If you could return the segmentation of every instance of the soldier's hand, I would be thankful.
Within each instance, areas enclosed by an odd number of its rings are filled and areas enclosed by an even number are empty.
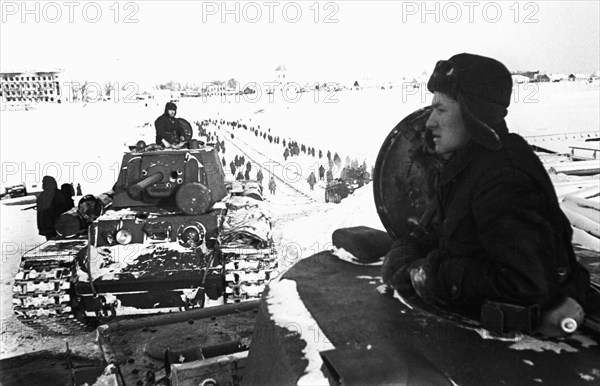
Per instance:
[[[382,271],[382,281],[386,284],[400,291],[407,291],[412,289],[409,270],[411,265],[422,257],[415,247],[409,246],[399,246],[390,250],[385,256]]]
[[[447,304],[444,294],[438,282],[438,272],[442,257],[438,250],[434,250],[428,254],[426,258],[413,262],[409,269],[410,273],[410,280],[414,289],[419,297],[428,304]]]

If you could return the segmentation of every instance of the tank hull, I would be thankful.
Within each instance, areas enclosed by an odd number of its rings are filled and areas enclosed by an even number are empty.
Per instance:
[[[281,279],[271,283],[263,296],[248,360],[244,384],[295,384],[310,380],[312,384],[404,384],[408,385],[431,384],[466,385],[501,384],[536,385],[540,384],[587,385],[600,380],[597,368],[600,358],[600,335],[585,329],[568,338],[539,338],[531,336],[494,336],[482,328],[477,321],[456,316],[422,303],[416,295],[401,296],[385,293],[380,282],[380,267],[351,264],[326,251],[301,260],[284,274]],[[294,304],[294,317],[288,317],[283,304]],[[297,310],[305,307],[308,316],[304,318]]]

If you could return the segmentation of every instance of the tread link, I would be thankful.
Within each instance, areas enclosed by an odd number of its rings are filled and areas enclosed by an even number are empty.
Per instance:
[[[68,335],[80,332],[91,332],[95,326],[79,320],[74,316],[72,307],[71,290],[74,278],[75,258],[73,257],[69,263],[63,259],[59,261],[51,260],[27,260],[22,262],[20,268],[15,277],[13,288],[13,310],[18,320],[46,335]]]
[[[269,281],[276,275],[278,266],[277,259],[277,254],[273,248],[263,249],[237,249],[238,254],[232,249],[228,252],[228,248],[224,248],[223,253],[226,262],[225,267],[225,279],[226,283],[225,298],[225,303],[232,303],[260,299],[261,295]]]

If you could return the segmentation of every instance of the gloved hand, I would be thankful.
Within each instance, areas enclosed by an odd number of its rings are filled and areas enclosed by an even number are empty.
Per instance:
[[[400,291],[412,290],[412,288],[409,271],[411,264],[422,258],[422,256],[415,247],[403,245],[390,249],[390,251],[385,255],[382,272],[382,281],[386,284]]]
[[[438,272],[443,257],[437,249],[430,252],[426,258],[415,261],[409,268],[410,274],[410,279],[413,287],[419,297],[425,302],[429,304],[447,304],[444,294],[441,287],[438,282]]]

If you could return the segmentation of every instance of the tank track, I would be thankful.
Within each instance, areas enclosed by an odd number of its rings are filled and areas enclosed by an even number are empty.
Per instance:
[[[36,259],[30,260],[24,259],[14,279],[13,290],[13,308],[16,318],[21,322],[47,336],[69,335],[94,331],[99,323],[97,319],[84,316],[82,312],[78,316],[73,288],[77,279],[75,255],[65,258],[48,260]],[[267,284],[272,279],[277,268],[277,257],[274,248],[257,249],[252,247],[238,248],[224,248],[220,251],[225,260],[224,269],[226,285],[224,297],[227,304],[259,299]]]
[[[269,282],[276,275],[278,266],[277,257],[274,248],[257,249],[253,248],[230,248],[224,247],[221,251],[223,255],[225,263],[225,279],[226,283],[225,294],[225,303],[234,303],[251,300],[260,299],[262,293]]]
[[[58,260],[23,260],[14,280],[13,289],[13,309],[16,317],[22,323],[35,329],[46,335],[70,335],[75,333],[92,331],[96,326],[91,318],[77,318],[74,308],[73,287],[75,277],[75,256]]]

